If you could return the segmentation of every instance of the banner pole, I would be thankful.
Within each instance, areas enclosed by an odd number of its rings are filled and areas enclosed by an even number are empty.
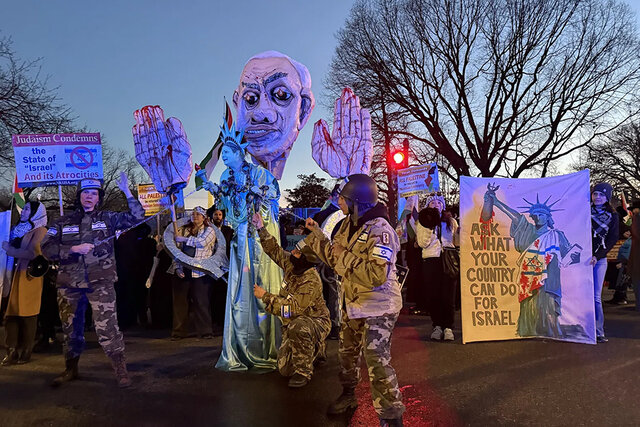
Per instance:
[[[59,195],[59,202],[60,216],[64,216],[63,206],[62,193],[62,188],[61,184],[58,185]]]

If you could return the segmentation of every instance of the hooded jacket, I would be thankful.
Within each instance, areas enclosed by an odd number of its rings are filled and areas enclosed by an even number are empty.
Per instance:
[[[348,215],[338,226],[333,239],[334,243],[347,249],[336,256],[332,244],[320,229],[314,230],[305,240],[324,263],[330,266],[342,277],[340,289],[340,298],[346,310],[348,317],[353,319],[378,316],[399,312],[402,306],[401,287],[396,275],[396,258],[401,246],[397,234],[390,224],[386,207],[379,203],[359,217],[355,225]]]

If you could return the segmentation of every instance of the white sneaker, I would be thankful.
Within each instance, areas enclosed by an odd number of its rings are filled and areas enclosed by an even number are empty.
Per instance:
[[[443,336],[443,332],[440,326],[439,326],[434,327],[434,328],[430,338],[433,340],[442,340]]]
[[[447,341],[454,341],[454,335],[451,328],[445,328],[444,331],[444,340]]]

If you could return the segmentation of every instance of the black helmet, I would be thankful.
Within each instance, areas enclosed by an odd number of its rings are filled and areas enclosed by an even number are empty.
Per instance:
[[[374,205],[378,202],[378,191],[376,183],[370,176],[363,174],[353,174],[346,178],[346,183],[340,191],[341,196],[357,204]]]

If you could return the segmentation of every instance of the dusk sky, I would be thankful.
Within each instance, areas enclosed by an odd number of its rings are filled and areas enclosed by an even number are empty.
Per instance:
[[[324,94],[323,81],[335,48],[335,33],[343,24],[353,4],[353,0],[328,0],[317,2],[299,0],[259,1],[254,0],[169,2],[164,0],[91,2],[21,0],[4,3],[0,17],[0,36],[11,37],[17,57],[26,60],[41,58],[42,74],[50,76],[50,86],[59,86],[58,93],[62,101],[73,109],[78,125],[102,133],[109,144],[134,152],[131,131],[134,110],[149,104],[162,106],[167,117],[174,116],[182,121],[192,147],[194,162],[200,162],[217,136],[222,119],[224,96],[230,101],[246,60],[255,54],[267,50],[279,50],[309,67],[313,83],[312,88],[318,101]],[[314,122],[323,117],[332,124],[333,113],[317,103],[310,119],[300,134],[287,163],[280,185],[282,190],[295,187],[298,182],[297,175],[314,173],[328,177],[311,158],[310,142]],[[202,191],[200,197],[193,196],[186,206],[207,203]],[[216,181],[224,166],[220,161],[213,176]],[[635,2],[629,2],[637,14],[639,7]]]
[[[193,151],[193,162],[200,162],[217,136],[222,120],[224,96],[230,102],[244,64],[252,55],[267,50],[277,50],[308,66],[312,79],[312,88],[317,101],[322,95],[324,78],[336,44],[334,35],[344,22],[353,3],[349,0],[328,0],[321,2],[287,0],[273,1],[208,1],[202,0],[183,2],[155,1],[116,1],[102,2],[21,0],[4,3],[0,20],[0,36],[11,37],[17,57],[26,60],[41,58],[42,73],[50,76],[50,86],[60,86],[58,93],[62,101],[73,109],[77,124],[102,133],[109,144],[134,152],[131,130],[134,110],[149,104],[162,106],[167,117],[174,116],[182,121]],[[313,123],[323,117],[331,124],[334,114],[317,103],[310,119],[300,134],[287,163],[280,185],[283,190],[295,187],[298,183],[297,174],[316,172],[319,176],[328,177],[312,160],[310,145]],[[186,205],[206,204],[206,195],[192,196]],[[216,180],[224,165],[220,161],[213,176]]]

